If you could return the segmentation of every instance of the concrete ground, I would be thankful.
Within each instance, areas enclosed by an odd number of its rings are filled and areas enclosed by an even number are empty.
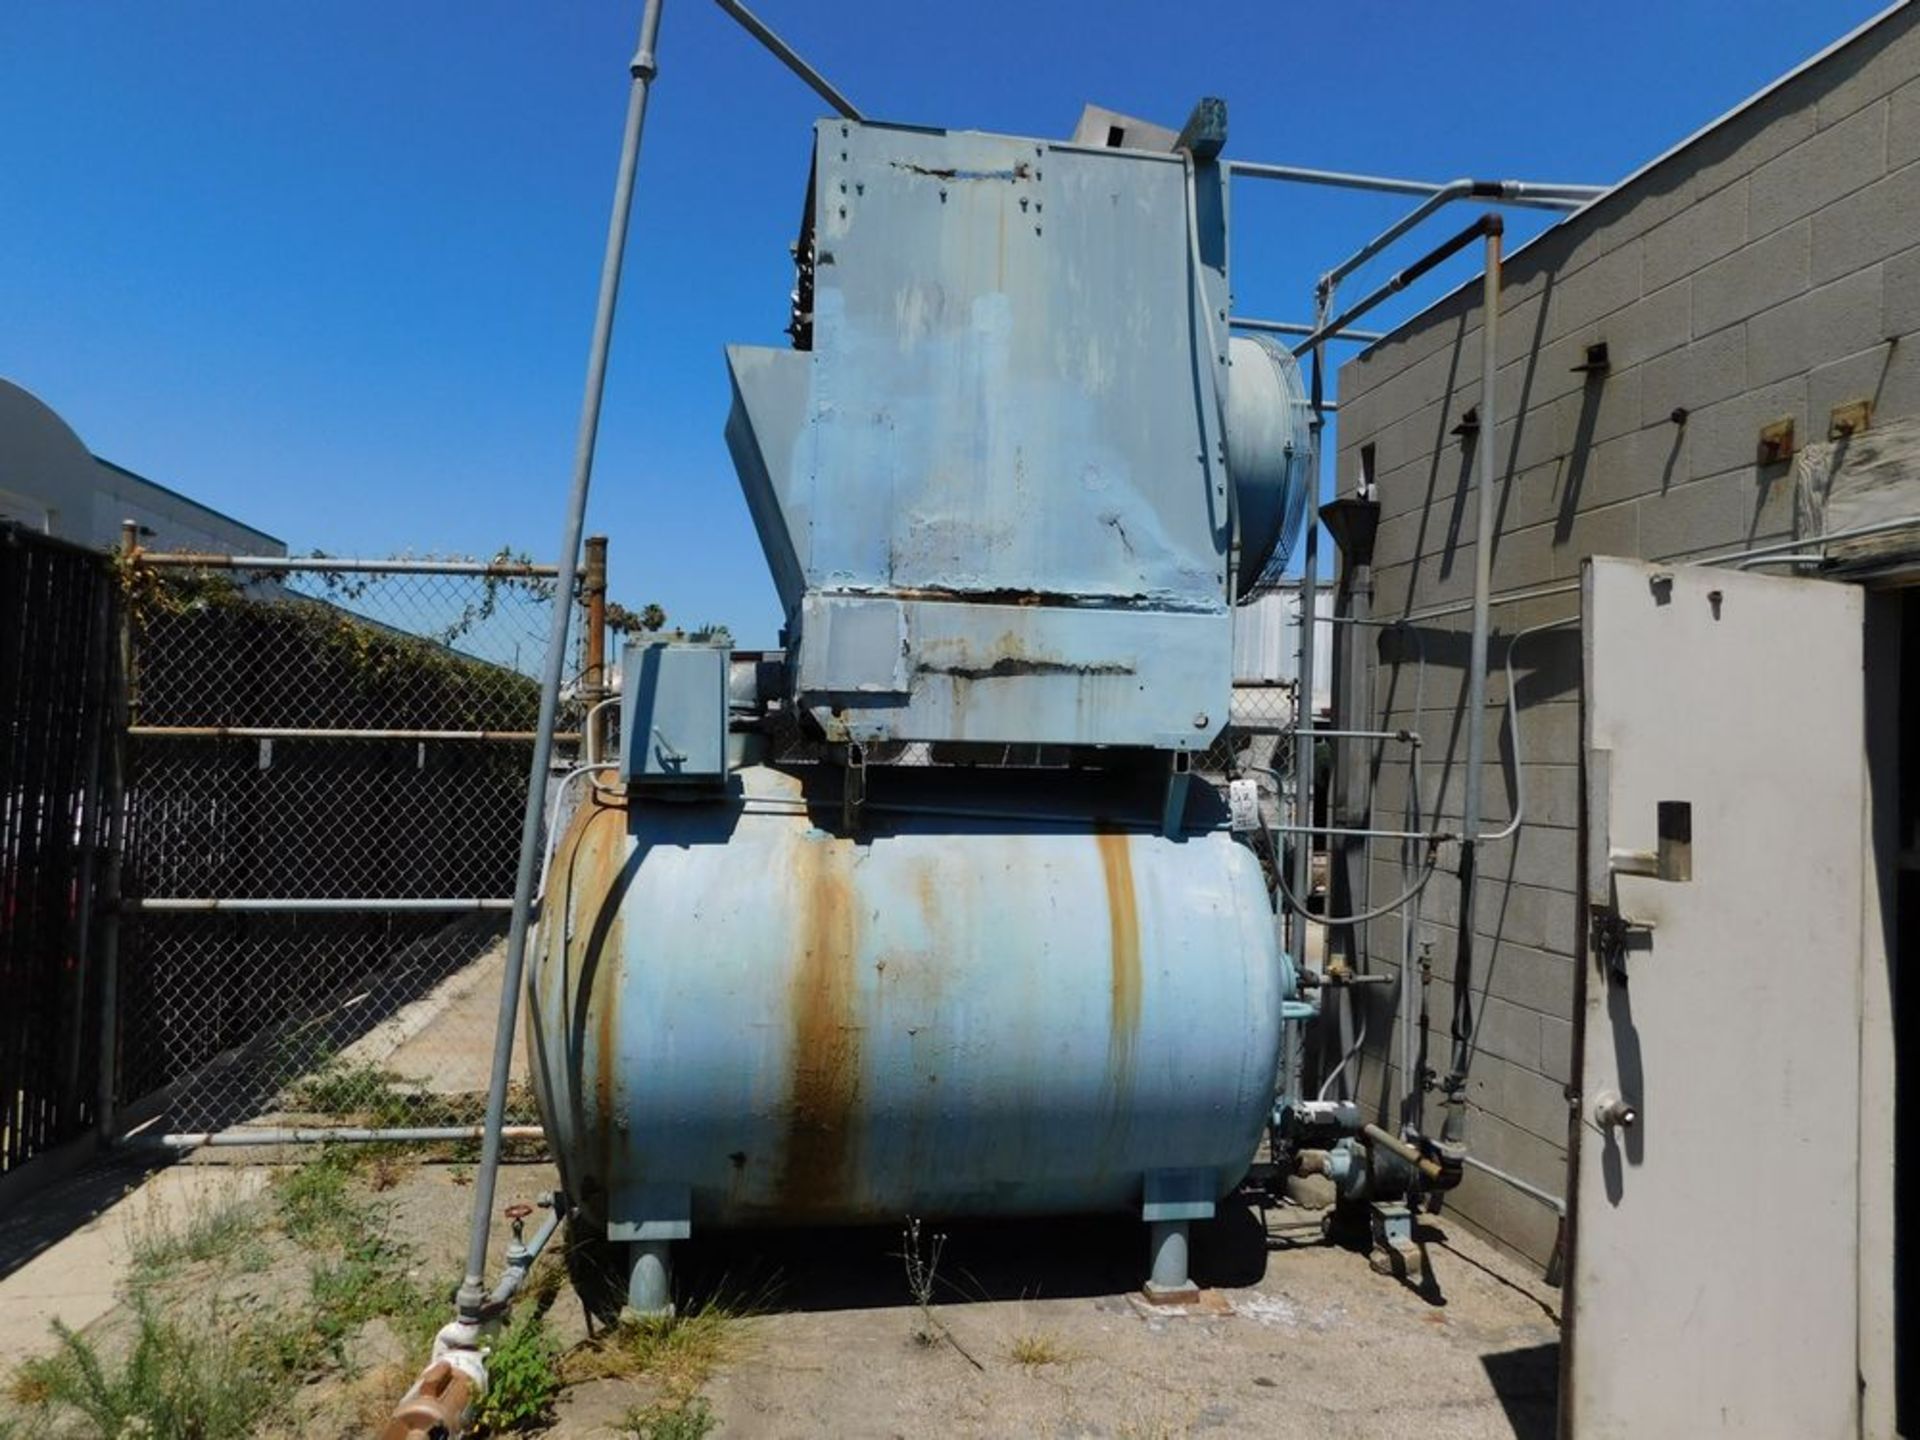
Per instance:
[[[1439,1219],[1425,1230],[1431,1280],[1423,1292],[1372,1272],[1363,1252],[1322,1241],[1310,1212],[1287,1210],[1267,1219],[1245,1210],[1196,1231],[1195,1274],[1210,1290],[1191,1313],[1150,1313],[1136,1302],[1145,1242],[1138,1223],[1103,1219],[946,1227],[930,1324],[909,1296],[898,1232],[865,1230],[707,1235],[679,1248],[677,1283],[685,1301],[735,1311],[724,1358],[703,1387],[720,1437],[922,1437],[1027,1435],[1141,1440],[1202,1435],[1284,1437],[1547,1437],[1553,1432],[1559,1298],[1524,1267]],[[51,1318],[81,1329],[107,1323],[139,1229],[228,1196],[258,1193],[274,1167],[191,1162],[162,1171],[0,1281],[0,1352],[15,1360],[49,1349]],[[458,1276],[472,1192],[466,1166],[417,1164],[383,1180],[378,1198],[427,1276]],[[623,1421],[648,1395],[644,1381],[601,1379],[565,1391],[549,1433],[564,1438],[633,1435]],[[532,1163],[503,1171],[503,1205],[555,1184],[552,1168]],[[584,1308],[562,1288],[548,1322],[564,1345],[586,1340]]]

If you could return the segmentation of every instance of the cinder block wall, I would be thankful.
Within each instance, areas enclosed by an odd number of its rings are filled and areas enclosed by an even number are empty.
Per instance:
[[[1586,555],[1697,558],[1789,536],[1793,522],[1791,465],[1760,462],[1760,427],[1791,416],[1799,442],[1825,439],[1834,405],[1869,398],[1876,422],[1920,414],[1920,29],[1920,10],[1895,13],[1507,259],[1499,337],[1495,593],[1576,580]],[[1526,820],[1513,840],[1484,847],[1478,901],[1470,1139],[1481,1158],[1557,1194],[1564,1189],[1575,986],[1579,954],[1580,660],[1577,626],[1524,638],[1515,654]],[[1406,617],[1471,596],[1476,518],[1474,439],[1451,433],[1480,397],[1480,287],[1476,280],[1339,370],[1338,489],[1350,495],[1370,472],[1382,513],[1374,560],[1376,617]],[[1397,828],[1460,817],[1466,733],[1462,710],[1468,619],[1456,614],[1373,634],[1362,653],[1373,669],[1373,713],[1342,717],[1348,728],[1415,728],[1424,739],[1425,792],[1413,797],[1403,751],[1391,746],[1351,756],[1376,771],[1375,823]],[[1578,613],[1577,592],[1495,608],[1485,796],[1494,826],[1511,815],[1513,745],[1501,665],[1516,630]],[[1452,846],[1423,898],[1414,939],[1431,947],[1429,1066],[1445,1074],[1459,905]],[[1471,1171],[1451,1212],[1537,1261],[1549,1255],[1557,1222],[1546,1206]],[[1392,995],[1371,987],[1359,1094],[1391,1123],[1402,1086]],[[1369,970],[1398,972],[1404,935],[1392,918],[1370,924],[1362,941]],[[1377,841],[1369,873],[1374,905],[1404,889],[1399,855]],[[1599,378],[1575,371],[1594,343],[1606,343],[1612,368]]]

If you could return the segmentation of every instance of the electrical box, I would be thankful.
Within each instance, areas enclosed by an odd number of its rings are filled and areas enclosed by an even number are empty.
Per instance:
[[[639,788],[718,784],[726,779],[729,648],[701,643],[649,641],[629,644],[625,650],[622,685],[623,725],[619,758],[621,782]]]

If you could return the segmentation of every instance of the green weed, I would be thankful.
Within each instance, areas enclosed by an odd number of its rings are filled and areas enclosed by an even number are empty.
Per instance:
[[[503,1331],[487,1358],[488,1386],[478,1417],[490,1434],[529,1429],[548,1420],[562,1384],[558,1368],[559,1346],[546,1329],[544,1319],[532,1306],[523,1307]]]
[[[702,1396],[682,1399],[670,1405],[639,1407],[629,1411],[622,1421],[622,1429],[638,1440],[703,1440],[718,1424],[707,1401]]]
[[[118,1364],[104,1359],[91,1342],[59,1323],[54,1326],[61,1348],[52,1355],[27,1362],[14,1378],[13,1396],[46,1423],[33,1432],[123,1440],[133,1437],[181,1437],[185,1440],[245,1440],[274,1407],[278,1394],[267,1353],[228,1330],[215,1310],[200,1323],[180,1324],[161,1315],[148,1299],[135,1297],[135,1332],[130,1350]]]

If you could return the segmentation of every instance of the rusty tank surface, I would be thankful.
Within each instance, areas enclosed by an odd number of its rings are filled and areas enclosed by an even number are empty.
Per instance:
[[[555,852],[531,979],[533,1074],[570,1197],[618,1239],[653,1227],[898,1221],[903,1216],[1037,1215],[1134,1209],[1148,1175],[1178,1173],[1210,1202],[1244,1175],[1271,1102],[1287,980],[1257,859],[1221,828],[1170,838],[1148,830],[1016,820],[1032,788],[995,796],[977,780],[967,786],[968,807],[1003,806],[1008,819],[911,812],[877,815],[859,838],[821,828],[799,778],[772,767],[744,767],[724,797],[663,805],[607,794],[583,801]]]
[[[531,985],[533,1069],[550,1140],[581,1223],[628,1247],[630,1305],[656,1313],[671,1304],[669,1247],[707,1226],[799,1225],[1127,1211],[1147,1222],[1152,1293],[1189,1294],[1186,1236],[1246,1174],[1276,1104],[1286,1027],[1314,1013],[1280,944],[1266,869],[1275,854],[1255,781],[1201,773],[1231,715],[1233,605],[1284,556],[1305,519],[1315,442],[1293,356],[1268,340],[1229,335],[1224,106],[1205,100],[1168,148],[1123,148],[836,119],[816,125],[784,346],[731,345],[727,441],[782,609],[780,648],[745,656],[697,639],[629,643],[621,671],[618,760],[579,783],[544,882]]]

